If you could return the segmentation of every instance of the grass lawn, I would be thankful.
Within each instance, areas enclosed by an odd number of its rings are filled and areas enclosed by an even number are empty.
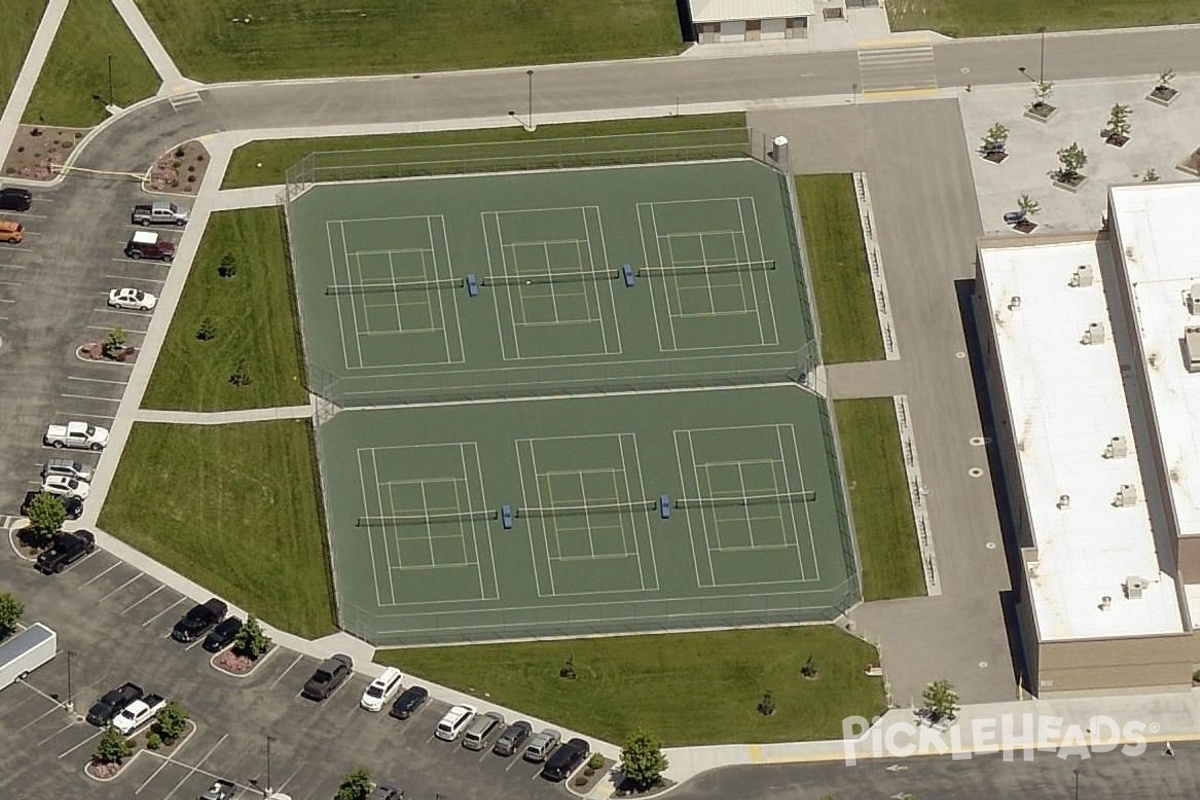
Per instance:
[[[676,134],[648,143],[657,148],[673,148],[672,154],[681,157],[718,157],[738,154],[737,147],[726,147],[727,153],[713,152],[713,140],[745,142],[745,115],[741,113],[542,125],[531,133],[516,125],[507,128],[366,136],[256,141],[235,149],[221,187],[225,189],[283,183],[287,169],[314,151],[362,151],[399,148],[385,154],[364,154],[363,159],[371,162],[421,164],[421,173],[462,172],[461,159],[503,158],[506,162],[490,166],[501,168],[519,167],[525,156],[533,154],[583,152],[648,145],[647,141],[627,140],[572,141],[578,137],[615,136],[626,134]],[[656,160],[669,160],[665,151],[655,151]],[[465,145],[459,149],[446,149],[445,145]],[[395,169],[388,169],[388,177],[395,176]],[[477,164],[475,168],[485,170],[487,165]],[[692,131],[710,131],[691,136]],[[478,144],[496,144],[492,149]]]
[[[309,398],[303,386],[301,356],[289,261],[284,236],[282,210],[274,207],[219,212],[212,214],[142,404],[148,408],[199,411],[212,411],[305,404]],[[237,272],[234,278],[220,278],[217,269],[225,252],[237,256]],[[234,386],[229,380],[242,358],[251,378],[250,385]],[[211,321],[216,337],[203,341],[196,337],[205,320]]]
[[[14,84],[22,66],[47,4],[47,0],[5,0],[3,16],[4,34],[0,41],[0,114],[4,110]]]
[[[675,54],[683,47],[675,0],[404,0],[357,0],[353,4],[337,0],[255,0],[207,0],[185,4],[175,0],[136,0],[139,7],[186,76],[205,81],[403,73]]]
[[[864,601],[924,595],[925,589],[912,506],[910,501],[893,400],[889,397],[836,401],[836,410],[861,561]]]
[[[853,180],[851,174],[798,175],[796,184],[822,336],[822,356],[826,364],[878,360],[885,356],[875,305]]]
[[[105,106],[109,96],[109,54],[112,54],[112,86],[114,103],[123,107],[154,94],[160,85],[160,79],[121,18],[109,0],[71,0],[22,120],[25,124],[41,124],[72,127],[91,127],[106,118]]]
[[[829,625],[788,628],[752,629],[702,633],[629,636],[559,641],[377,651],[377,660],[408,672],[479,696],[488,695],[491,701],[619,744],[636,726],[643,726],[670,746],[735,742],[769,742],[842,738],[841,719],[855,714],[870,718],[885,708],[882,681],[864,676],[865,666],[878,660],[875,648]],[[765,691],[772,691],[778,711],[768,718],[755,710]],[[816,680],[803,679],[798,671],[811,653],[820,672]],[[559,671],[568,657],[573,658],[578,680],[559,679]]]
[[[1003,3],[990,3],[979,0],[892,0],[887,6],[892,31],[931,29],[950,36],[963,37],[1038,32],[1043,26],[1050,31],[1143,26],[1200,22],[1200,4],[1174,0],[1009,0]]]
[[[100,527],[159,561],[280,628],[314,639],[334,631],[334,606],[311,425],[302,419],[209,426],[138,423],[134,426],[100,517]]]

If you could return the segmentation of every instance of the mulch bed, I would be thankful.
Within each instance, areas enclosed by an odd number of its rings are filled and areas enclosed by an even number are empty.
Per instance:
[[[1013,225],[1014,229],[1023,234],[1029,234],[1038,227],[1038,225],[1026,219]]]
[[[33,180],[49,181],[58,173],[52,168],[63,165],[72,150],[85,135],[88,129],[67,128],[27,125],[19,125],[3,167],[3,175]]]
[[[1197,149],[1186,159],[1178,165],[1178,169],[1193,175],[1200,175],[1200,149]]]
[[[1167,86],[1158,86],[1150,93],[1150,97],[1169,104],[1178,94],[1178,90]]]
[[[86,343],[78,348],[78,353],[81,358],[97,361],[112,361],[120,363],[135,363],[138,350],[134,347],[127,347],[120,350],[111,358],[105,355],[103,345],[99,343]]]
[[[250,672],[268,656],[274,651],[277,645],[273,645],[268,650],[256,659],[235,653],[232,649],[227,649],[213,660],[213,666],[220,671],[236,676],[243,676]]]
[[[151,167],[147,187],[152,192],[183,194],[195,194],[200,186],[209,162],[209,153],[198,141],[192,140],[160,156]]]
[[[987,153],[983,156],[984,160],[997,164],[1000,164],[1008,158],[1008,154],[1002,151],[1000,152],[991,152]]]
[[[1110,134],[1105,140],[1107,144],[1115,146],[1119,148],[1125,146],[1130,141],[1130,137],[1126,135],[1116,134]]]

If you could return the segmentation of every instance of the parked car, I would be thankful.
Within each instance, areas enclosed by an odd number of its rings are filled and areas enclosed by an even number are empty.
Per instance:
[[[332,656],[317,667],[313,674],[303,687],[302,694],[305,698],[316,701],[322,701],[326,699],[343,683],[347,680],[353,671],[353,659],[348,655],[339,653]]]
[[[71,421],[65,424],[50,423],[43,437],[43,444],[58,449],[64,448],[89,449],[93,451],[101,451],[107,444],[111,435],[108,429],[98,426],[94,426],[82,421]]]
[[[429,698],[428,690],[421,686],[410,686],[401,693],[392,706],[389,715],[400,720],[409,719]]]
[[[531,762],[538,763],[545,761],[555,749],[561,740],[561,733],[554,729],[547,728],[538,733],[531,738],[523,754],[524,759]]]
[[[399,669],[392,667],[388,667],[366,688],[360,700],[360,705],[363,709],[374,712],[381,711],[385,703],[391,699],[401,687],[403,676]]]
[[[236,790],[236,784],[232,781],[221,779],[216,779],[211,787],[199,796],[198,800],[232,800]]]
[[[186,209],[180,209],[176,204],[163,201],[157,201],[150,204],[141,204],[135,205],[131,213],[131,224],[139,224],[146,227],[158,224],[168,224],[180,226],[187,225],[189,213]]]
[[[368,797],[367,800],[403,800],[405,794],[402,789],[382,784],[378,784]]]
[[[8,220],[0,220],[0,240],[12,244],[18,244],[22,242],[24,237],[24,232],[23,225],[19,222]]]
[[[528,721],[519,720],[506,728],[496,742],[493,748],[494,753],[501,756],[510,756],[520,751],[532,734],[532,726]]]
[[[90,492],[90,484],[62,475],[50,475],[43,479],[41,491],[56,495],[62,495],[86,500]]]
[[[489,711],[476,717],[468,727],[463,737],[462,746],[467,749],[476,751],[485,750],[493,737],[501,733],[505,726],[505,718],[501,713],[494,711]]]
[[[172,638],[177,641],[185,643],[193,642],[225,618],[228,609],[226,604],[219,599],[211,598],[203,604],[193,606],[175,625],[172,632]]]
[[[93,475],[93,468],[78,461],[68,458],[52,458],[47,460],[41,473],[43,477],[53,474],[66,475],[82,481],[91,482]]]
[[[29,210],[32,204],[33,195],[29,190],[17,187],[6,187],[0,190],[0,210],[15,211],[23,212]]]
[[[79,497],[64,495],[54,495],[63,505],[68,520],[77,520],[82,515],[83,507],[83,501]],[[33,500],[43,492],[37,491],[30,491],[26,495],[20,507],[19,512],[22,516],[28,517]]]
[[[149,722],[166,704],[166,699],[156,694],[150,694],[129,704],[116,715],[110,724],[126,737]]]
[[[447,711],[439,721],[435,729],[436,737],[445,741],[453,741],[457,739],[470,723],[476,713],[476,708],[468,705],[455,705]]]
[[[207,635],[202,645],[204,650],[215,653],[230,645],[243,626],[243,622],[239,617],[231,616],[226,618],[214,627]]]
[[[36,563],[36,569],[45,574],[53,574],[62,572],[69,565],[81,559],[95,550],[94,534],[84,529],[72,532],[61,532],[56,535],[52,544],[48,549],[39,554]]]
[[[143,690],[133,682],[126,682],[120,686],[103,694],[89,710],[86,716],[88,722],[99,727],[105,727],[127,706],[131,703],[142,698]]]
[[[161,260],[165,262],[171,262],[175,254],[175,243],[161,239],[157,232],[149,231],[136,231],[125,246],[124,253],[128,258],[135,259],[147,258]]]
[[[542,777],[552,781],[562,781],[571,775],[590,755],[590,747],[585,740],[578,738],[573,738],[556,750],[546,763],[542,771]]]
[[[109,290],[107,304],[111,307],[125,309],[141,310],[146,311],[151,310],[155,307],[157,299],[154,295],[131,287],[122,288]]]

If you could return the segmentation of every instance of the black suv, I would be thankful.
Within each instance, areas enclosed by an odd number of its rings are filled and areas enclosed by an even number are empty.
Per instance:
[[[62,502],[68,520],[77,520],[82,515],[83,509],[83,502],[79,497],[60,495],[55,495],[56,498]],[[28,516],[30,508],[34,499],[41,492],[31,491],[26,494],[19,511],[22,516]]]
[[[39,554],[36,563],[36,569],[45,574],[61,573],[66,567],[94,551],[95,547],[94,535],[89,531],[83,530],[72,532],[60,532],[55,538],[50,548]]]
[[[0,210],[15,211],[28,211],[32,204],[32,193],[28,190],[22,188],[12,187],[0,189]]]
[[[310,700],[322,701],[328,698],[336,688],[346,681],[353,669],[353,662],[351,656],[344,654],[335,654],[330,658],[319,665],[312,676],[305,684],[301,695]]]
[[[410,718],[417,709],[427,701],[429,696],[427,689],[421,686],[411,686],[403,691],[395,701],[389,712],[390,716],[402,720]]]
[[[217,625],[207,636],[202,645],[203,649],[210,652],[216,653],[228,646],[232,642],[243,626],[242,620],[234,615],[225,619]]]
[[[226,617],[227,609],[227,604],[213,597],[203,604],[192,607],[175,625],[172,632],[172,638],[180,642],[186,643],[193,642]]]
[[[143,690],[138,686],[130,682],[126,683],[104,694],[89,710],[86,717],[88,722],[99,727],[107,727],[118,714],[131,703],[143,697]]]
[[[542,771],[542,777],[552,781],[562,781],[578,768],[590,754],[590,747],[585,740],[578,738],[572,738],[565,744],[555,751],[545,765]]]

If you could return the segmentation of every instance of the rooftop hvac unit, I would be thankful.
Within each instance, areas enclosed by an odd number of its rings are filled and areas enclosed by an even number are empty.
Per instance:
[[[1186,326],[1184,334],[1184,353],[1186,361],[1185,365],[1188,371],[1193,373],[1200,372],[1200,326]]]
[[[1092,345],[1104,343],[1106,339],[1106,330],[1103,323],[1098,322],[1090,324],[1080,340],[1085,345]]]
[[[1194,283],[1190,288],[1186,295],[1186,304],[1190,315],[1200,315],[1200,283]]]
[[[1059,510],[1064,510],[1069,509],[1070,505],[1070,496],[1066,494],[1063,494],[1059,496],[1056,506]]]
[[[1126,484],[1121,486],[1113,502],[1114,507],[1129,507],[1136,504],[1138,497],[1136,488],[1132,485]]]
[[[1094,275],[1091,265],[1081,265],[1076,267],[1069,281],[1069,286],[1074,287],[1089,287],[1093,285]]]
[[[1147,589],[1149,582],[1147,579],[1137,576],[1128,576],[1125,582],[1125,589],[1127,598],[1133,600],[1142,598],[1143,591]]]
[[[1105,611],[1109,610],[1111,606],[1112,600],[1111,596],[1102,596],[1099,606],[1100,610]]]
[[[1018,309],[1021,307],[1022,301],[1020,296],[1013,296],[1010,300],[1008,307],[1010,311]]]
[[[1104,457],[1108,459],[1125,458],[1128,454],[1128,449],[1126,440],[1124,436],[1116,436],[1111,438],[1105,448]]]

